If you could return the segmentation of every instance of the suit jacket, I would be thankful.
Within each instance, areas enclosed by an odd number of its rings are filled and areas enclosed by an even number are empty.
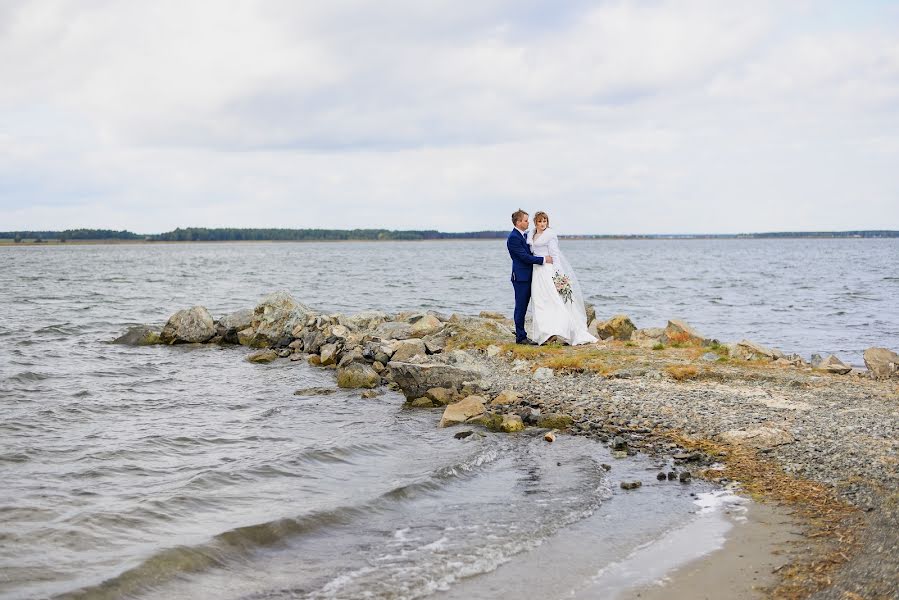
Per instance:
[[[524,237],[517,229],[513,229],[510,233],[507,239],[507,248],[512,260],[512,270],[511,281],[530,281],[532,276],[532,269],[535,264],[542,265],[544,261],[543,257],[534,256]]]

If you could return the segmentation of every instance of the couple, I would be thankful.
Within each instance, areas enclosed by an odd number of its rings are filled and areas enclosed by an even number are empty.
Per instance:
[[[528,234],[529,214],[520,209],[512,214],[513,229],[507,239],[507,248],[512,260],[512,282],[515,294],[514,318],[516,334],[516,343],[533,345],[545,343],[553,338],[557,341],[573,345],[592,343],[598,340],[588,332],[583,298],[573,271],[559,249],[558,237],[549,227],[549,218],[545,212],[537,212],[535,216],[535,229]],[[532,298],[534,303],[533,320],[534,341],[528,337],[524,325],[528,305]]]

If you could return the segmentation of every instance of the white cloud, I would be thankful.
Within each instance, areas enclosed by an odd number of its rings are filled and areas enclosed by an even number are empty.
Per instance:
[[[403,2],[134,2],[48,0],[3,4],[0,19],[0,229],[90,226],[156,231],[187,225],[439,228],[449,230],[505,228],[510,211],[520,205],[548,209],[561,229],[580,232],[728,231],[899,227],[895,164],[899,154],[899,19],[893,11],[873,9],[844,27],[816,21],[820,6],[657,1],[568,3],[491,1],[476,4]],[[844,212],[849,195],[856,210]]]

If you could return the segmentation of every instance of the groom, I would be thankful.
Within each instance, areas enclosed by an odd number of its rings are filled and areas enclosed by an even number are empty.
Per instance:
[[[517,344],[536,345],[534,341],[528,338],[524,326],[527,309],[531,296],[531,282],[533,265],[552,264],[552,256],[538,257],[532,253],[527,243],[527,231],[529,224],[529,214],[520,209],[511,214],[514,227],[507,239],[507,248],[512,260],[512,274],[511,278],[515,295],[514,321]]]

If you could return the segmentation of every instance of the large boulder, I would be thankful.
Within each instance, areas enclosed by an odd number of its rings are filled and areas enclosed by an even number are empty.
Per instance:
[[[221,336],[223,342],[235,344],[239,343],[238,333],[252,327],[253,317],[254,313],[252,309],[244,309],[228,314],[219,319],[217,326],[217,335]]]
[[[376,388],[380,383],[380,376],[370,365],[362,363],[352,363],[344,367],[338,368],[337,373],[337,382],[339,387],[344,388]]]
[[[439,427],[446,427],[462,423],[470,419],[478,416],[484,414],[485,410],[484,398],[476,395],[471,395],[456,403],[447,406],[439,423]]]
[[[430,314],[426,314],[418,318],[414,319],[411,324],[412,328],[411,330],[414,337],[421,337],[428,336],[437,332],[445,325],[435,316]]]
[[[344,318],[344,325],[355,331],[371,331],[387,320],[388,317],[386,313],[379,311],[365,311]]]
[[[270,349],[262,349],[251,353],[247,357],[247,361],[254,363],[271,363],[279,357],[277,351]]]
[[[616,340],[630,340],[632,335],[636,330],[636,327],[627,315],[620,314],[614,316],[610,319],[596,323],[596,331],[598,336],[602,339],[614,338]]]
[[[393,344],[393,351],[391,354],[392,360],[399,362],[409,362],[414,356],[425,356],[427,353],[426,343],[420,339],[414,338],[413,339],[399,340]]]
[[[705,338],[691,326],[682,320],[677,319],[673,319],[668,321],[662,337],[662,342],[668,344],[700,345],[704,343]]]
[[[631,340],[639,344],[646,346],[650,346],[661,343],[663,338],[665,335],[665,328],[643,328],[635,331],[632,335]]]
[[[142,346],[160,344],[160,334],[147,326],[132,326],[124,334],[112,341],[112,343],[136,346]]]
[[[503,414],[500,426],[500,430],[506,433],[512,433],[522,431],[526,428],[521,417],[516,414]]]
[[[728,345],[729,355],[733,358],[744,360],[754,360],[771,361],[785,357],[784,353],[779,350],[767,347],[745,339],[737,343]]]
[[[816,370],[837,374],[848,374],[852,369],[852,367],[844,363],[834,355],[831,354],[820,363],[816,368]]]
[[[514,342],[515,338],[514,329],[514,324],[508,323],[504,320],[476,317],[453,315],[443,331],[448,340],[454,340],[454,344],[458,346],[470,343],[479,345],[488,342],[500,344]]]
[[[870,348],[865,351],[863,356],[865,364],[869,371],[877,378],[887,378],[895,376],[899,376],[899,354],[885,348]]]
[[[393,380],[400,388],[406,398],[410,400],[425,396],[430,388],[448,388],[457,393],[461,391],[467,383],[476,383],[482,380],[484,375],[483,370],[464,364],[447,364],[447,362],[437,362],[415,363],[391,361],[387,365]]]
[[[161,341],[166,344],[187,343],[203,343],[212,338],[216,332],[214,321],[208,310],[200,305],[188,309],[180,310],[170,317],[160,335]]]
[[[381,324],[374,330],[374,335],[382,339],[407,339],[413,337],[412,329],[412,325],[404,322],[389,321]]]
[[[285,338],[292,338],[293,330],[298,326],[305,325],[307,319],[312,313],[310,308],[296,301],[288,292],[280,291],[266,296],[255,308],[251,327],[255,330],[255,341],[252,345],[260,345],[264,343],[268,345],[276,345]]]

